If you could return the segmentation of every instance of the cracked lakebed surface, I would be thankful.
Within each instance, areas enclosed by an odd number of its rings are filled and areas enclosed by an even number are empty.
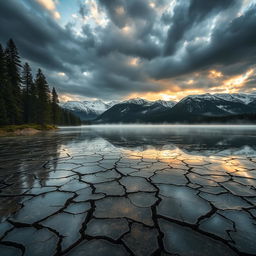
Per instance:
[[[25,255],[68,255],[72,256],[89,255],[109,256],[116,255],[203,255],[256,255],[256,127],[168,126],[99,126],[95,127],[63,128],[56,132],[26,137],[0,138],[0,256]]]

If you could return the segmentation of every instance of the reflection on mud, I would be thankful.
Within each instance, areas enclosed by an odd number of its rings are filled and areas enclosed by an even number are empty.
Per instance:
[[[74,129],[68,128],[63,129],[61,133],[69,136],[73,144],[77,143],[81,146],[87,144],[89,148],[94,147],[99,147],[101,150],[107,147],[107,148],[132,149],[142,151],[148,149],[163,150],[168,149],[168,150],[178,148],[185,152],[206,155],[227,154],[240,155],[254,155],[256,151],[256,126],[132,126],[126,125],[128,126],[92,126]]]
[[[0,138],[0,250],[2,255],[19,255],[25,252],[25,255],[77,255],[113,255],[113,251],[118,255],[165,255],[169,254],[182,255],[253,255],[256,250],[255,244],[256,236],[256,128],[251,126],[236,127],[190,126],[89,126],[79,127],[63,128],[56,132],[44,133],[29,137],[20,137]]]

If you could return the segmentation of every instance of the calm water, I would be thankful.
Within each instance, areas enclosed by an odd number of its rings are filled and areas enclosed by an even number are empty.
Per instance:
[[[256,126],[85,126],[83,127],[63,127],[59,131],[26,137],[0,138],[0,255],[109,255],[243,255],[256,255],[256,244]]]

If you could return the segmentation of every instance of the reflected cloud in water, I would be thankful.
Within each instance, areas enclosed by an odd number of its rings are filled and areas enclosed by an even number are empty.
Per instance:
[[[256,126],[176,126],[164,125],[160,126],[124,125],[117,125],[115,126],[85,126],[76,129],[70,128],[64,128],[60,130],[60,135],[68,134],[74,137],[69,145],[73,147],[76,143],[77,148],[82,147],[88,150],[100,149],[103,150],[113,149],[124,150],[128,149],[136,151],[157,150],[163,155],[168,155],[178,149],[188,154],[207,155],[255,155],[256,147]]]

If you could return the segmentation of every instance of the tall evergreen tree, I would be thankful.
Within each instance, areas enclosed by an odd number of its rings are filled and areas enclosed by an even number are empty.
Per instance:
[[[38,113],[37,109],[38,103],[38,93],[37,88],[34,82],[33,82],[31,86],[31,90],[30,94],[31,100],[31,107],[30,111],[31,117],[29,118],[31,118],[30,122],[33,123],[37,123],[38,119]]]
[[[60,117],[59,119],[60,114],[60,110],[58,104],[59,102],[58,95],[54,87],[53,86],[52,93],[52,118],[53,124],[57,125],[60,121]]]
[[[0,94],[0,125],[4,125],[8,124],[8,118],[6,109],[5,102],[1,91]]]
[[[4,85],[5,82],[6,84],[6,64],[4,50],[1,44],[0,45],[0,87],[1,89]]]
[[[8,124],[8,118],[6,108],[5,94],[6,88],[6,79],[5,58],[4,51],[1,44],[0,45],[0,125],[3,125]]]
[[[8,80],[7,83],[7,88],[9,100],[8,108],[7,109],[11,124],[21,123],[22,121],[22,110],[21,93],[20,84],[21,80],[19,71],[20,65],[21,67],[20,61],[20,57],[16,46],[12,39],[10,39],[7,44],[7,47],[5,52],[6,64],[7,76]]]
[[[34,85],[32,73],[31,69],[28,63],[25,63],[23,67],[22,75],[23,93],[22,92],[23,98],[23,119],[25,123],[29,123],[33,122],[33,113],[32,115],[33,110],[32,93],[32,92]]]
[[[37,76],[36,74],[36,79],[35,83],[38,95],[38,104],[37,108],[38,114],[38,123],[43,124],[41,125],[50,123],[50,96],[49,87],[45,77],[41,70],[42,69],[38,69]]]

